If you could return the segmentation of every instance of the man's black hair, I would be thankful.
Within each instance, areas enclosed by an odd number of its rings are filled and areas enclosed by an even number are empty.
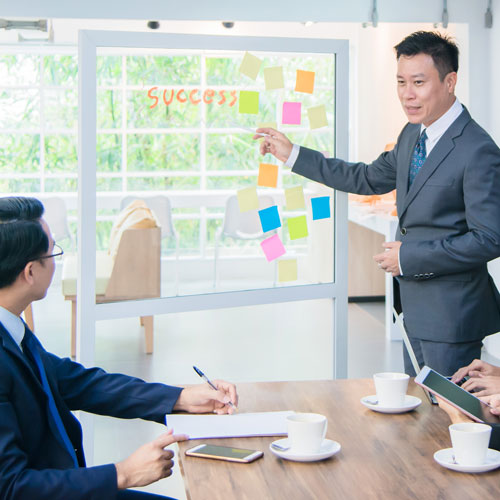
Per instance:
[[[434,64],[439,74],[440,80],[443,81],[446,75],[452,72],[457,72],[459,65],[459,49],[449,36],[441,34],[437,32],[418,31],[409,35],[394,47],[398,61],[401,56],[413,56],[421,53],[426,54],[432,57]]]
[[[49,240],[41,224],[40,220],[44,212],[44,208],[41,202],[35,198],[19,197],[0,198],[0,289],[13,284],[28,262],[38,259],[48,251],[49,245]]]

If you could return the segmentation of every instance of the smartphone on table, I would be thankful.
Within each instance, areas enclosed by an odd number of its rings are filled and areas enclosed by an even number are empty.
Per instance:
[[[251,462],[263,456],[263,452],[261,451],[238,448],[221,446],[208,444],[202,444],[186,450],[185,455],[190,456],[222,460],[234,462],[247,463]]]

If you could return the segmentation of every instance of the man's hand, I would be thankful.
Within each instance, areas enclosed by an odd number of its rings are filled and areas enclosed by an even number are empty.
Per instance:
[[[175,454],[170,450],[163,449],[172,443],[187,440],[189,436],[183,435],[173,435],[173,430],[169,430],[153,441],[142,446],[126,459],[116,464],[117,478],[118,489],[122,489],[145,486],[171,475],[174,463],[172,459]]]
[[[378,267],[395,277],[400,275],[399,262],[399,250],[402,243],[398,241],[392,242],[387,242],[382,245],[387,250],[384,252],[376,255],[372,258],[378,263]]]
[[[202,384],[185,388],[181,392],[173,410],[190,412],[191,413],[201,413],[214,412],[218,414],[230,414],[234,413],[234,408],[228,403],[232,402],[235,407],[238,405],[238,396],[234,384],[218,380],[212,380],[212,383],[217,387],[217,391],[207,384]]]
[[[469,392],[474,392],[474,395],[477,397],[489,396],[495,394],[500,394],[500,377],[496,376],[485,376],[478,372],[478,375],[470,378],[460,386],[465,390]]]
[[[475,422],[468,417],[459,410],[450,404],[438,397],[436,397],[440,408],[444,410],[449,416],[452,423],[464,423]]]
[[[263,139],[260,145],[260,153],[263,155],[269,153],[276,157],[279,161],[285,162],[287,161],[293,148],[292,144],[285,135],[272,128],[259,128],[255,131],[258,133],[252,138],[261,140],[262,136],[258,134],[267,134]]]
[[[486,376],[491,376],[500,377],[500,367],[497,367],[478,359],[477,359],[467,366],[461,368],[452,376],[451,380],[455,383],[463,379],[467,375],[471,377],[477,377],[481,375]]]

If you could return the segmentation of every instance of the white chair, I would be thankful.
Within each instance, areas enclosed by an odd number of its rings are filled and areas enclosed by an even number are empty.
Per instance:
[[[120,211],[133,201],[139,199],[143,200],[153,213],[157,219],[161,229],[161,239],[169,238],[173,238],[175,242],[175,295],[178,295],[179,269],[178,263],[179,257],[179,240],[173,224],[171,204],[169,198],[163,195],[159,195],[148,197],[142,197],[130,195],[122,198],[120,205]]]
[[[58,197],[43,198],[44,212],[44,218],[49,226],[55,241],[58,243],[66,239],[70,239],[70,248],[65,248],[65,250],[71,250],[75,248],[73,235],[70,230],[68,222],[66,203],[62,198]]]
[[[217,263],[219,256],[219,247],[222,240],[227,237],[237,240],[253,240],[262,238],[264,234],[258,213],[255,209],[247,212],[240,212],[237,195],[232,195],[227,199],[225,209],[224,219],[222,227],[217,230],[215,237],[214,262],[214,270],[213,287],[217,289],[218,281],[218,270]],[[269,195],[259,196],[259,210],[275,205],[274,199]],[[276,282],[276,270],[275,268],[274,279],[274,285]],[[277,231],[273,231],[268,234],[273,234]]]

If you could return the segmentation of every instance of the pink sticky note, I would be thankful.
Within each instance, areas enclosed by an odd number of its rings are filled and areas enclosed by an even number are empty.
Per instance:
[[[301,102],[283,102],[282,121],[283,124],[297,124],[297,125],[301,123]]]
[[[286,251],[280,239],[278,234],[276,234],[266,239],[261,242],[261,246],[266,256],[267,261],[270,262],[278,258],[286,253]]]

